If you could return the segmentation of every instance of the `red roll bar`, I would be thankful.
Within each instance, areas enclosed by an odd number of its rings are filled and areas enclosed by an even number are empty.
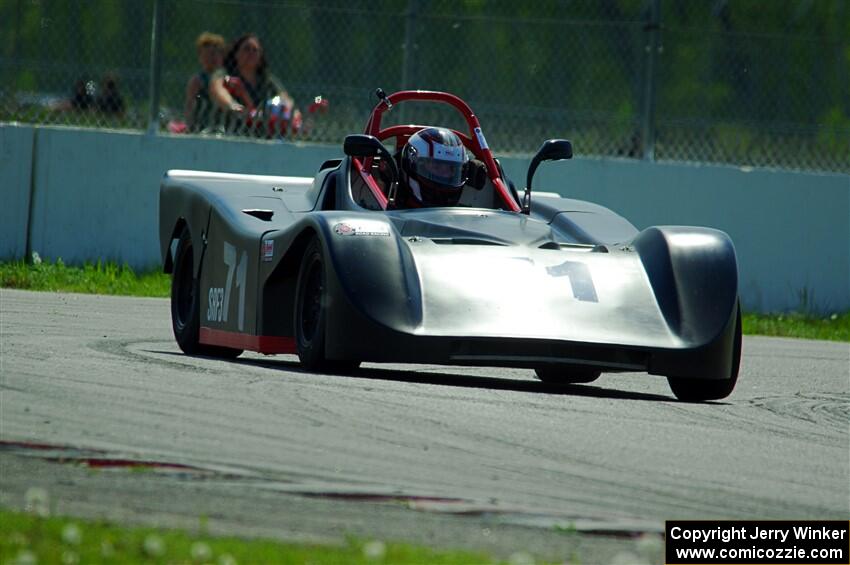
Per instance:
[[[479,122],[472,110],[463,100],[452,94],[442,92],[417,90],[396,92],[383,99],[374,107],[366,126],[365,133],[376,137],[381,140],[394,136],[412,133],[419,130],[423,126],[394,126],[381,130],[381,123],[383,114],[396,104],[406,101],[424,101],[444,103],[454,107],[465,119],[469,127],[467,136],[459,132],[462,140],[478,159],[484,162],[489,177],[508,210],[519,212],[520,208],[509,192],[500,174],[492,153],[485,139]]]

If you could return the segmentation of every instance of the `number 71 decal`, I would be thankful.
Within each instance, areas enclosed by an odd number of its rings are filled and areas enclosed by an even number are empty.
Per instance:
[[[228,322],[230,298],[235,275],[236,286],[239,290],[238,317],[238,331],[244,331],[244,323],[245,291],[247,271],[247,252],[243,250],[237,266],[237,252],[236,247],[224,241],[223,258],[224,262],[227,267],[227,274],[224,288],[218,287],[213,287],[209,289],[208,302],[207,321],[220,322]]]

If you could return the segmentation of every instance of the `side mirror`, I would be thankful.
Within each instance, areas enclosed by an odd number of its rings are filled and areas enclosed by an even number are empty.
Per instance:
[[[525,196],[522,208],[522,212],[526,214],[530,214],[530,203],[532,182],[533,176],[541,162],[569,159],[573,157],[572,145],[569,140],[559,139],[550,139],[543,143],[536,154],[533,158],[528,169]]]
[[[399,177],[398,167],[394,159],[384,145],[375,136],[364,134],[353,134],[345,137],[343,150],[345,154],[351,157],[381,157],[384,162],[389,166],[392,178],[388,191],[388,207],[394,206],[395,195]]]
[[[364,157],[373,157],[380,156],[387,151],[381,142],[374,136],[363,134],[353,134],[345,137],[344,144],[344,153],[349,156]]]

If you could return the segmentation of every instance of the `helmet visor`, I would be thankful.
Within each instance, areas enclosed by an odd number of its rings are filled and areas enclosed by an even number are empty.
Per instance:
[[[463,185],[465,181],[464,174],[464,162],[459,160],[450,160],[426,157],[418,157],[416,172],[418,176],[437,184],[449,187],[459,187]]]

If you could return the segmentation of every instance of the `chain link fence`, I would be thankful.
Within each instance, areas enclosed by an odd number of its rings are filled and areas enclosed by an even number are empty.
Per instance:
[[[338,144],[347,133],[362,131],[379,86],[390,92],[403,88],[445,90],[461,96],[476,110],[492,147],[499,152],[533,152],[546,137],[572,138],[577,154],[707,162],[845,172],[850,171],[850,2],[839,0],[765,2],[759,0],[303,0],[3,0],[0,9],[0,121],[176,132],[187,131],[187,87],[200,68],[195,40],[204,30],[221,35],[230,43],[248,31],[256,34],[269,68],[293,98],[304,119],[299,131],[286,136]],[[460,127],[456,116],[439,107],[425,105],[402,107],[386,117],[399,121]],[[268,128],[245,127],[251,120],[222,111],[220,122],[203,130],[211,134],[269,136]],[[269,107],[259,103],[254,121],[269,119]]]

